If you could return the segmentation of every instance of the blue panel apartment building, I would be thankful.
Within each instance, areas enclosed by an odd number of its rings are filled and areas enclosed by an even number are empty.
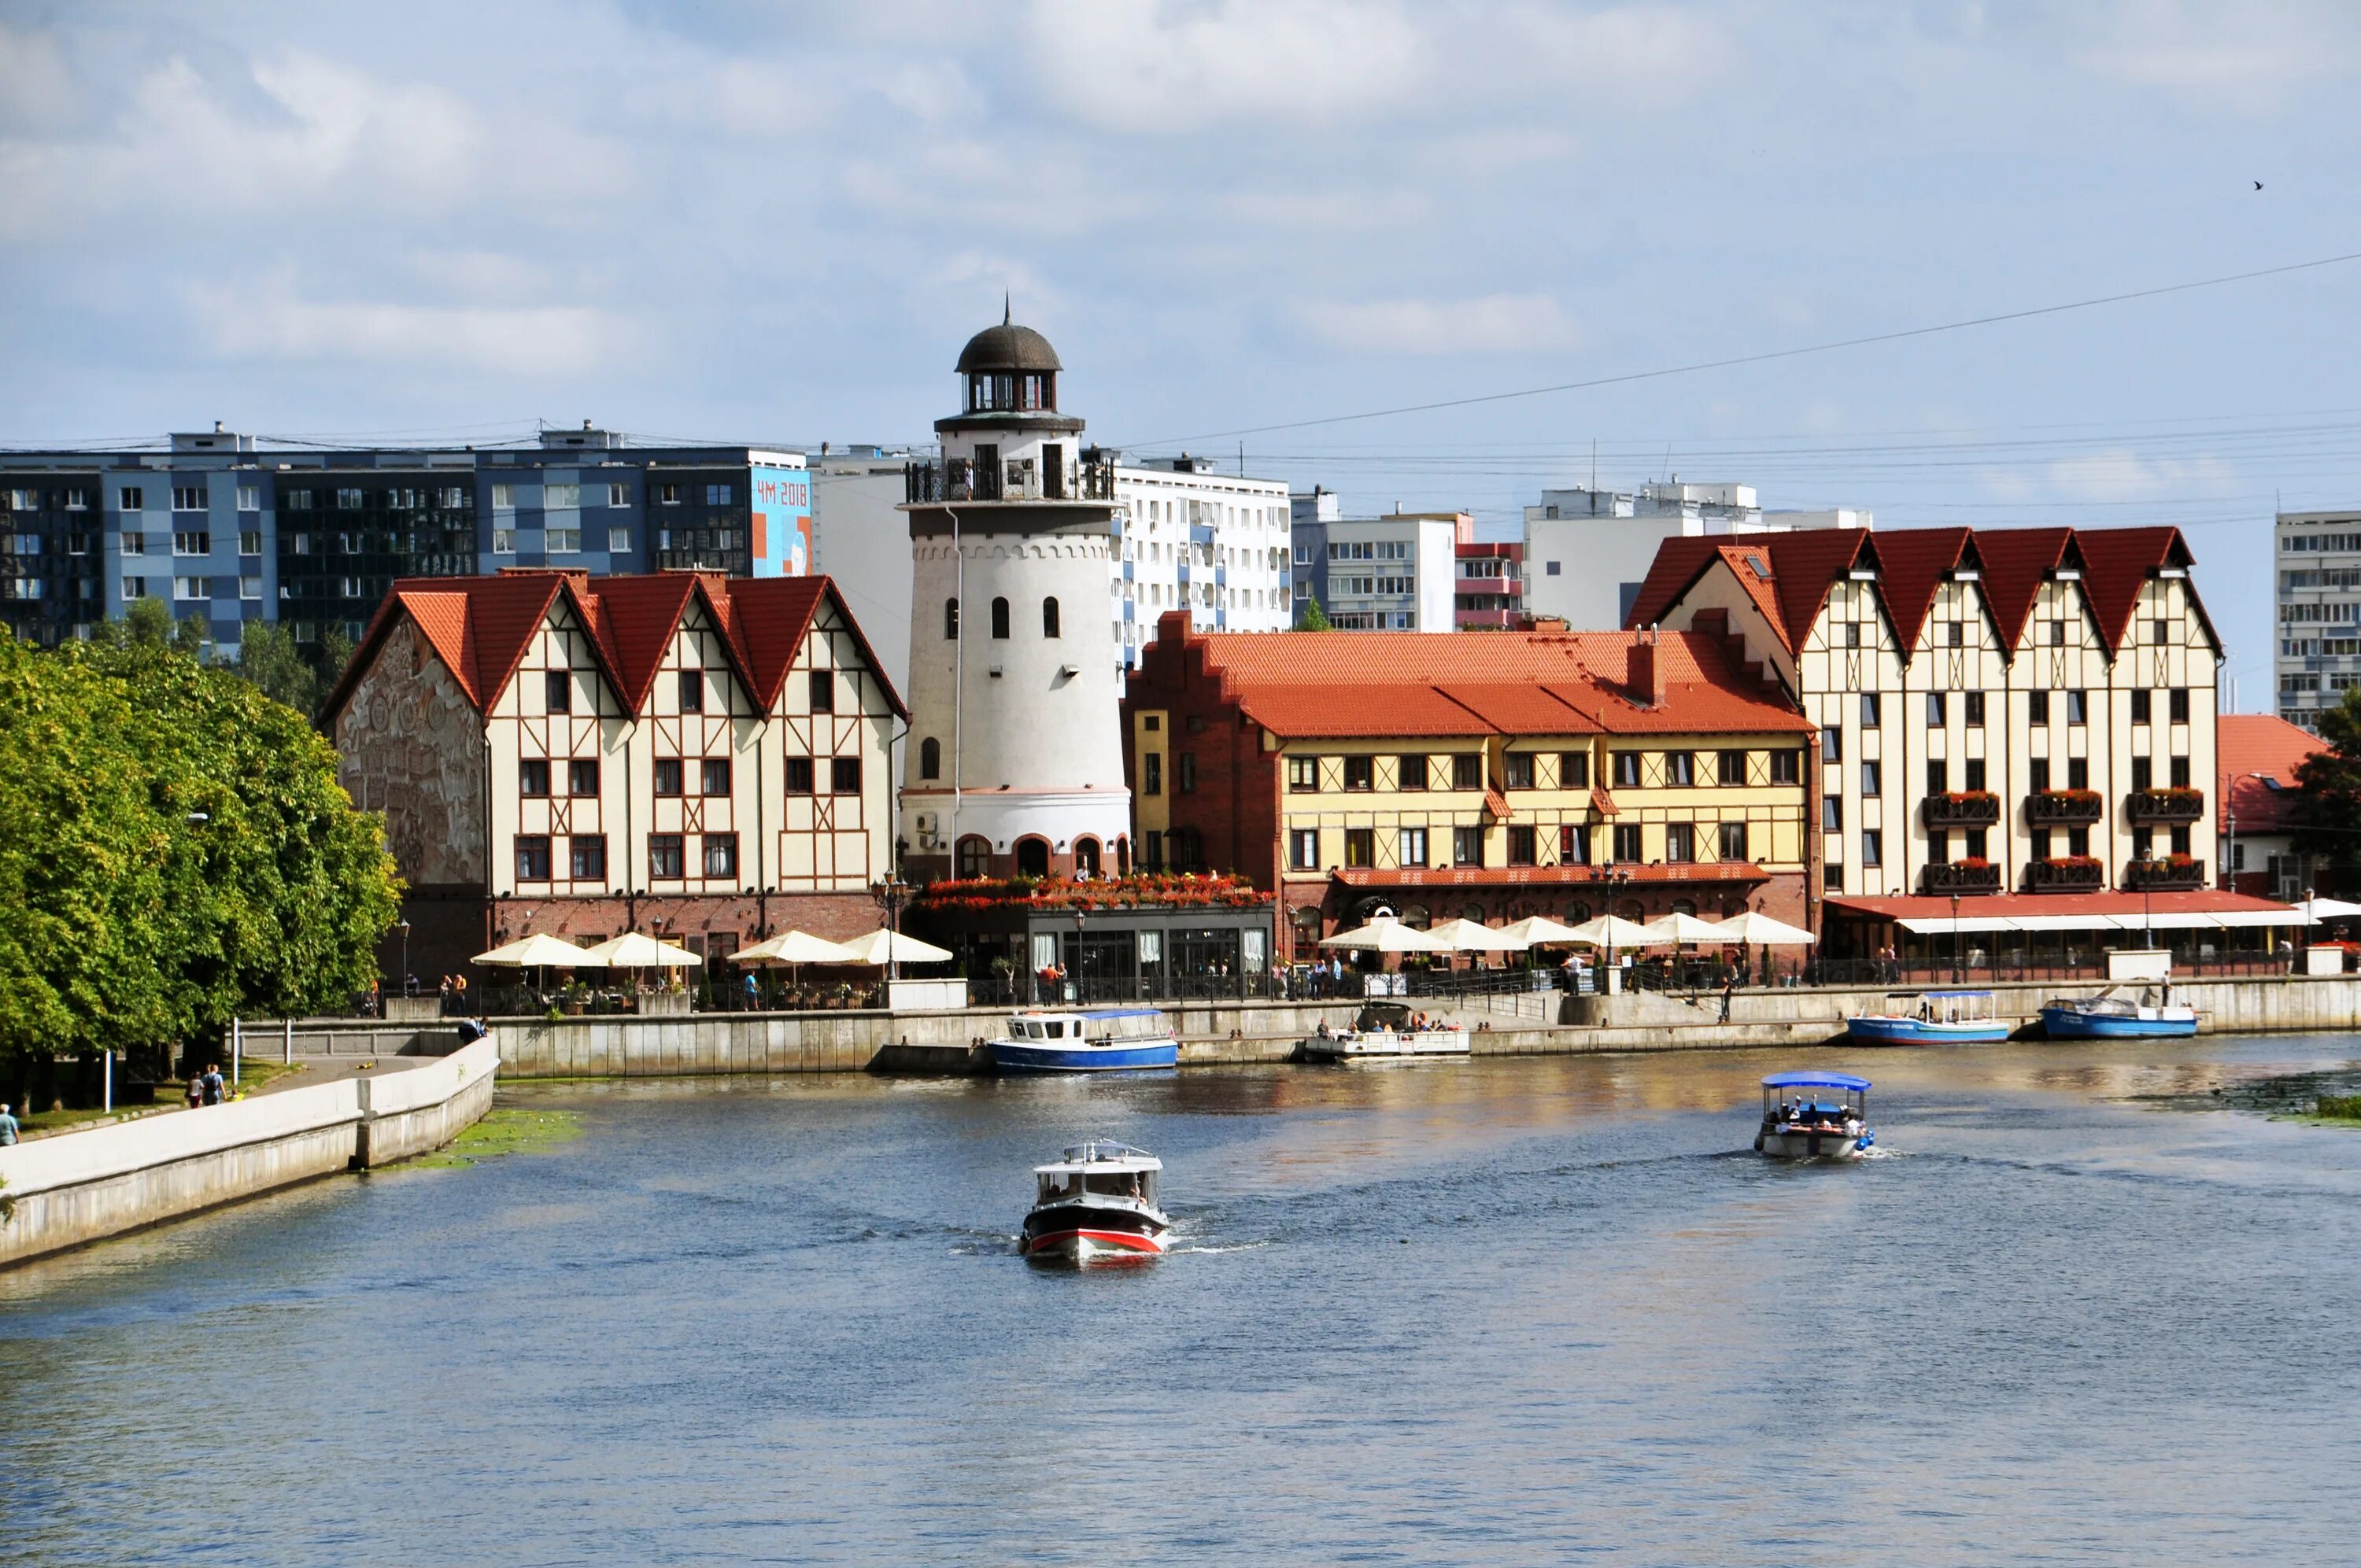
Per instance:
[[[46,645],[82,636],[141,597],[167,599],[177,618],[203,618],[218,655],[234,654],[247,620],[283,620],[302,644],[314,644],[333,628],[357,639],[395,578],[477,575],[516,566],[551,566],[602,574],[690,567],[752,576],[807,575],[812,560],[812,491],[802,455],[753,446],[639,447],[590,426],[543,433],[535,448],[327,449],[258,446],[255,438],[223,430],[171,436],[166,450],[0,452],[0,621],[20,639]]]

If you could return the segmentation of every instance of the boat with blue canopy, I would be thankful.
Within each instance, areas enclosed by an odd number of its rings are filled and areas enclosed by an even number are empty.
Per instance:
[[[2197,1014],[2193,1007],[2167,1002],[2158,1005],[2148,1005],[2123,997],[2103,994],[2086,998],[2056,998],[2044,1005],[2040,1014],[2046,1035],[2051,1038],[2143,1038],[2191,1036],[2196,1033]]]
[[[1167,1069],[1178,1067],[1178,1042],[1161,1013],[1153,1007],[1068,1010],[1028,1010],[1014,1014],[1005,1036],[987,1041],[987,1051],[996,1069],[1005,1073],[1116,1071]]]
[[[2005,1041],[2014,1025],[1994,1015],[1994,994],[1988,991],[1934,991],[1888,993],[1883,1011],[1855,1015],[1848,1023],[1847,1036],[1855,1043],[1884,1045],[1928,1043],[1986,1043]]]
[[[1753,1146],[1767,1157],[1793,1159],[1857,1159],[1875,1146],[1875,1133],[1866,1123],[1866,1094],[1872,1084],[1867,1079],[1836,1072],[1795,1071],[1771,1074],[1761,1080],[1763,1091],[1763,1119]]]

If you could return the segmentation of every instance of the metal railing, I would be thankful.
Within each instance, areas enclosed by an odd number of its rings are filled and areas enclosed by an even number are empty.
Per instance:
[[[2037,791],[2026,796],[2026,817],[2029,824],[2036,826],[2083,826],[2098,823],[2103,812],[2103,801],[2094,790],[2070,788]]]
[[[2140,826],[2193,824],[2202,818],[2204,810],[2204,792],[2192,788],[2168,787],[2132,792],[2126,798],[2125,806],[2128,821]]]
[[[913,505],[983,501],[1112,501],[1115,496],[1115,474],[1113,465],[1083,462],[1064,474],[1043,473],[1032,459],[1013,460],[998,465],[980,465],[964,457],[906,464],[906,501]]]

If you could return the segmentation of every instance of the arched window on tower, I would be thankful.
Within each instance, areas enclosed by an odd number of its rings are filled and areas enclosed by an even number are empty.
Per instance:
[[[991,609],[992,624],[991,636],[996,640],[1007,640],[1010,636],[1010,611],[1009,601],[1005,598],[996,598],[993,600]]]
[[[960,634],[960,605],[957,598],[946,598],[944,609],[944,636],[946,640],[957,641]]]
[[[940,744],[938,739],[930,737],[923,740],[920,750],[919,774],[922,779],[930,780],[938,779],[940,775]]]
[[[1042,621],[1043,636],[1047,639],[1060,639],[1060,618],[1059,601],[1055,597],[1047,597],[1042,602]]]

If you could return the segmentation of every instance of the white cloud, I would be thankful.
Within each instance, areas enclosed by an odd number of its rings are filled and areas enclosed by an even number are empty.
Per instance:
[[[1299,307],[1300,319],[1318,336],[1334,346],[1357,352],[1428,356],[1512,354],[1562,349],[1576,343],[1579,334],[1554,299],[1541,294],[1499,294],[1454,302],[1408,299],[1354,303],[1314,302]]]
[[[637,337],[628,323],[607,312],[584,306],[425,306],[379,301],[315,302],[297,298],[281,284],[255,292],[241,289],[205,288],[188,291],[191,306],[217,355],[294,361],[471,369],[506,378],[566,377],[612,365],[630,352]]]
[[[2235,477],[2229,466],[2207,454],[2190,458],[2144,458],[2125,447],[2059,460],[2048,465],[2048,481],[2057,489],[2076,499],[2106,501],[2151,499],[2169,496],[2226,493],[2234,488]]]
[[[15,29],[0,24],[0,125],[19,127],[36,127],[53,124],[69,117],[77,97],[70,68],[55,36],[47,32]]]
[[[2321,5],[2303,0],[2258,0],[2233,6],[2191,4],[2187,0],[2126,0],[2108,16],[2103,40],[2083,53],[2082,63],[2101,74],[2137,85],[2162,88],[2192,100],[2243,110],[2269,109],[2296,86],[2350,71],[2361,58],[2361,33],[2350,5]]]

